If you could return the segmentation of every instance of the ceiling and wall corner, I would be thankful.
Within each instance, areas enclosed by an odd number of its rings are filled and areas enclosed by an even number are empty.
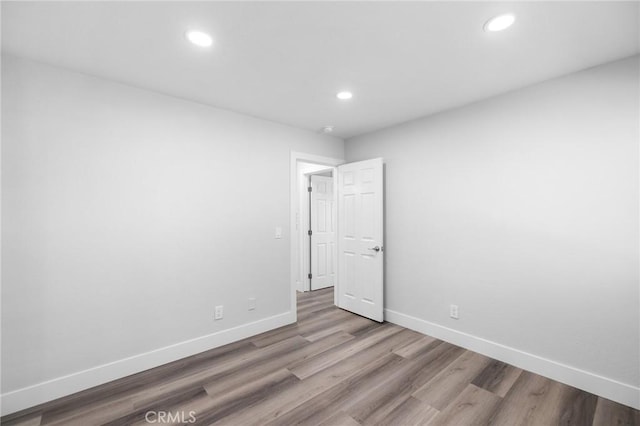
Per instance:
[[[348,138],[456,107],[579,70],[639,53],[638,20],[639,2],[524,2],[2,2],[2,52],[27,58],[317,132],[329,124],[337,137]],[[515,15],[516,23],[504,32],[485,32],[483,27],[489,18],[508,12]],[[205,49],[187,43],[184,32],[194,29],[210,33],[213,45]],[[342,90],[354,93],[351,101],[338,101],[335,95]]]

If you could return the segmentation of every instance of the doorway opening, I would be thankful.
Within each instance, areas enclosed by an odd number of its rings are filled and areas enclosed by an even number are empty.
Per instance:
[[[383,158],[378,158],[345,164],[343,160],[292,152],[290,167],[290,225],[291,245],[290,254],[291,312],[294,322],[297,321],[297,293],[312,290],[314,286],[314,273],[323,277],[316,285],[328,287],[333,284],[334,304],[340,308],[380,322],[384,319],[384,294],[383,290],[384,264],[384,217]],[[330,239],[312,238],[315,231],[318,238],[322,232],[313,229],[332,229],[335,237],[333,251]],[[322,186],[324,190],[313,192],[314,180],[318,189]],[[331,268],[334,272],[332,281],[328,273]],[[315,272],[322,264],[325,270]],[[318,221],[324,221],[324,227],[319,226]],[[321,175],[331,172],[331,177]],[[309,198],[309,186],[312,190]]]
[[[297,307],[296,294],[300,292],[310,291],[313,283],[313,263],[311,258],[313,253],[311,245],[313,240],[309,234],[310,226],[312,201],[308,190],[311,176],[319,176],[313,180],[331,179],[329,191],[325,184],[322,192],[331,192],[331,206],[334,211],[331,218],[321,218],[321,220],[332,219],[334,224],[336,223],[336,184],[335,179],[337,166],[344,163],[344,160],[301,153],[292,152],[290,168],[290,204],[291,266],[290,270],[291,298],[291,311],[297,315]],[[337,254],[335,248],[330,255],[330,259],[323,258],[319,260],[332,266],[337,264]],[[317,271],[316,278],[320,274],[325,275],[323,271]],[[336,296],[334,290],[334,304]],[[319,255],[324,257],[324,252]],[[327,210],[325,205],[325,214]]]

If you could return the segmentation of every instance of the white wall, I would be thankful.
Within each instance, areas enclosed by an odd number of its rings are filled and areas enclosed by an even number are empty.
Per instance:
[[[289,231],[289,166],[291,150],[343,159],[343,141],[333,138],[12,57],[3,57],[2,138],[2,393],[6,412],[93,384],[248,334],[286,322],[290,316]],[[213,322],[214,304],[226,307],[224,320]],[[178,345],[146,359],[127,359],[172,345]],[[257,310],[247,311],[247,298],[257,297]],[[225,339],[197,340],[226,330]],[[275,226],[283,227],[284,239],[274,239]],[[99,367],[114,362],[121,367]],[[37,385],[52,379],[54,384]]]
[[[638,56],[553,80],[475,104],[348,140],[345,149],[348,162],[382,156],[386,165],[386,298],[387,318],[430,331],[546,373],[635,406],[640,406],[640,313],[638,243],[638,203],[639,81]],[[459,304],[460,320],[449,319],[449,304]]]

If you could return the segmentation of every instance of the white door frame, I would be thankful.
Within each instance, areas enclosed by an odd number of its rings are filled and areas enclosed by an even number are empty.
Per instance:
[[[296,230],[296,216],[299,199],[298,189],[299,187],[297,167],[299,162],[304,162],[328,166],[334,168],[334,177],[336,172],[335,167],[346,162],[342,159],[333,158],[298,152],[291,151],[290,156],[290,255],[290,308],[295,322],[297,319],[297,302],[296,293],[297,257],[299,248],[297,243],[301,230]],[[334,197],[336,203],[337,201],[337,179],[334,178],[333,182],[334,188]],[[334,303],[336,303],[336,293],[334,287]],[[333,259],[337,262],[337,250]]]

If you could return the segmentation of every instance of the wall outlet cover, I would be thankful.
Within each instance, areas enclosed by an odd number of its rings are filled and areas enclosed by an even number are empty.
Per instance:
[[[219,320],[223,318],[224,313],[223,312],[223,305],[217,305],[219,306],[215,306],[214,318],[215,320]]]
[[[454,319],[459,319],[458,305],[450,305],[450,317]]]

